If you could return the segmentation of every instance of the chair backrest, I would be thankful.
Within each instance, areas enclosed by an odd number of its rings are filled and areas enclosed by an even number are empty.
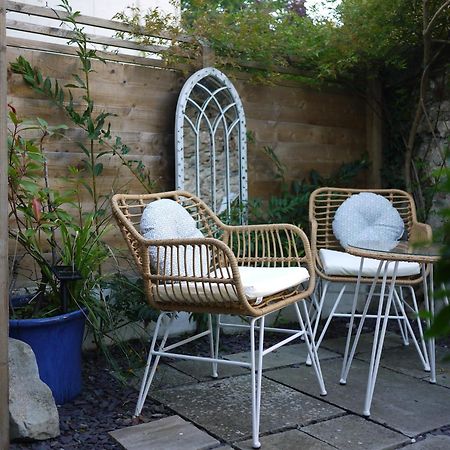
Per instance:
[[[405,229],[409,238],[412,225],[417,221],[416,214],[416,210],[412,196],[405,191],[393,189],[353,189],[324,187],[316,190],[311,194],[309,204],[309,218],[311,226],[311,243],[313,254],[317,255],[318,249],[324,249],[343,250],[341,245],[334,235],[332,225],[336,211],[343,202],[352,195],[364,192],[371,192],[382,196],[389,200],[399,213],[405,225]]]
[[[140,231],[140,225],[142,214],[146,206],[151,202],[165,198],[173,200],[181,204],[189,213],[193,218],[197,224],[197,228],[202,232],[205,237],[221,238],[222,229],[220,228],[221,222],[217,217],[204,202],[195,196],[187,192],[179,191],[172,191],[158,194],[117,194],[112,197],[112,207],[113,213],[116,218],[118,225],[140,270],[144,269],[143,268],[142,254],[139,250],[139,238],[142,238]]]

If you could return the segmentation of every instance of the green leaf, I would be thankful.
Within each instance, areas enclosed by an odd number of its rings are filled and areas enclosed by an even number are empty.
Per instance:
[[[95,176],[99,176],[103,171],[103,164],[101,163],[96,163],[94,167],[94,174]]]

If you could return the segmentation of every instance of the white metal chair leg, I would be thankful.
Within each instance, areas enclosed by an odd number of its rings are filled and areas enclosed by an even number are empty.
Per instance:
[[[352,313],[347,336],[343,362],[341,373],[340,384],[344,385],[346,384],[348,375],[356,350],[369,307],[371,303],[380,274],[382,268],[384,264],[382,260],[379,264],[363,309],[360,319],[356,334],[353,340],[352,348],[349,354],[351,340],[353,329],[353,324],[359,292],[361,275],[358,276],[358,279],[356,284],[354,297],[352,307]],[[359,275],[362,273],[363,263],[363,258],[361,258]],[[380,297],[380,303],[382,302],[381,295]],[[384,299],[384,292],[383,297]]]
[[[316,340],[314,339],[315,344],[317,349],[319,348],[329,326],[339,305],[343,295],[346,289],[346,285],[344,284],[341,289],[336,299],[328,317],[321,332],[319,339]],[[317,328],[316,328],[313,335],[315,339],[315,337],[317,332]],[[323,297],[322,302],[323,303],[324,302],[324,298]]]
[[[304,302],[302,304],[303,306],[307,328],[306,328],[301,314],[297,303],[294,304],[298,318],[299,324],[304,334],[305,339],[305,343],[307,346],[308,351],[308,355],[310,359],[318,381],[321,395],[325,396],[327,393],[324,382],[319,359],[316,346],[314,344],[312,337],[312,329],[311,324],[306,306]]]
[[[317,303],[317,297],[315,297],[316,299],[316,306],[317,304],[316,312],[314,319],[312,322],[313,336],[316,336],[322,313],[324,302],[330,282],[326,280],[323,284],[322,291],[321,293],[319,302]]]
[[[399,261],[395,261],[391,279],[391,283],[385,309],[384,316],[382,314],[382,307],[387,281],[387,274],[389,263],[387,260],[384,267],[384,275],[381,290],[380,303],[377,316],[370,364],[366,395],[363,413],[366,416],[370,416],[370,409],[373,397],[374,389],[375,385],[385,337],[395,286],[395,282],[397,274]],[[383,316],[383,322],[380,331],[381,319]]]
[[[214,335],[214,331],[212,319],[212,315],[208,313],[208,323],[210,342],[210,348],[211,358],[213,359],[212,364],[212,375],[213,379],[218,377],[217,367],[217,363],[218,362],[214,361],[215,355]]]
[[[142,381],[134,416],[136,417],[140,415],[151,385],[161,356],[157,355],[152,363],[153,358],[153,354],[156,344],[160,327],[164,318],[168,317],[168,313],[162,312],[158,317],[148,356],[147,362]],[[163,349],[169,333],[169,331],[174,319],[174,315],[171,315],[163,337],[160,344],[160,350]]]
[[[419,332],[421,342],[422,350],[422,354],[424,355],[425,363],[425,370],[430,371],[430,362],[426,343],[423,330],[422,321],[419,315],[419,310],[416,295],[413,287],[409,286],[410,291],[413,304],[413,309],[416,316],[416,320]]]
[[[416,337],[408,318],[406,311],[404,307],[404,300],[402,301],[398,295],[397,291],[394,289],[394,306],[397,300],[400,312],[400,313],[404,318],[403,320],[406,331],[411,337],[422,364],[425,371],[430,371],[430,367],[429,365],[427,352],[422,350]],[[424,338],[422,333],[421,335],[419,330],[419,338],[424,345]]]
[[[319,339],[316,340],[317,330],[320,320],[322,313],[323,305],[325,301],[325,297],[327,293],[328,287],[331,282],[327,281],[323,290],[319,305],[319,312],[314,325],[313,332],[311,339],[314,343],[317,351],[318,351],[321,344],[331,322],[338,307],[347,286],[344,284],[341,289],[336,299],[325,324],[320,334]],[[306,359],[306,365],[309,366],[311,365],[311,359],[309,353]]]
[[[392,305],[394,309],[395,315],[397,317],[397,321],[404,346],[409,346],[409,339],[407,327],[406,323],[408,319],[404,309],[401,308],[402,303],[396,289],[394,292],[394,297]]]
[[[250,336],[251,358],[251,379],[252,401],[252,447],[256,449],[260,448],[261,444],[259,440],[259,413],[261,389],[258,386],[262,370],[262,363],[263,351],[259,352],[258,357],[258,369],[256,361],[255,330],[255,322],[260,318],[252,318],[250,325]],[[260,331],[263,327],[264,323],[262,321]],[[258,381],[257,379],[256,372],[258,372]],[[260,319],[263,321],[264,317]]]
[[[427,268],[425,263],[422,263],[422,267],[424,290],[424,297],[426,310],[431,313],[431,316],[434,317],[434,294],[433,271],[433,266],[434,265],[430,264],[429,278],[430,280],[429,284],[426,274],[426,270]],[[432,336],[428,341],[428,353],[430,365],[430,383],[436,383],[435,353],[435,340]],[[429,328],[431,324],[431,319],[427,317],[427,324]]]

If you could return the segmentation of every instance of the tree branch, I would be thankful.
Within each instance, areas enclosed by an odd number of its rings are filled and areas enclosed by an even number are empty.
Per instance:
[[[431,30],[432,27],[439,16],[445,9],[446,8],[450,6],[450,0],[446,0],[439,8],[435,13],[428,23],[427,27],[425,28],[424,29],[423,33],[424,35],[428,34]]]

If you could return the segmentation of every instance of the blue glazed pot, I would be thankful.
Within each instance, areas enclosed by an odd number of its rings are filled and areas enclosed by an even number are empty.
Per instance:
[[[71,400],[79,394],[82,388],[81,363],[82,342],[85,323],[85,313],[82,309],[73,312],[49,318],[9,320],[9,336],[27,343],[31,346],[35,354],[41,380],[47,384],[52,391],[56,404],[62,404]]]

